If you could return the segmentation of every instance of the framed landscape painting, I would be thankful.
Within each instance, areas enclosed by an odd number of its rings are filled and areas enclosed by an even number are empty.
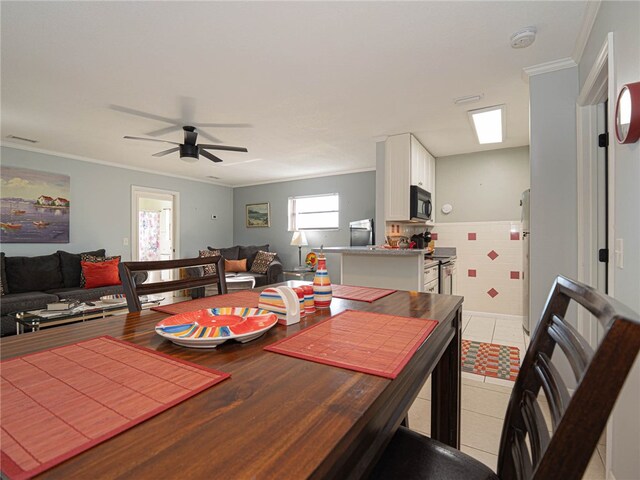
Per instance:
[[[257,227],[270,227],[270,206],[268,202],[267,203],[249,204],[246,205],[246,227],[252,228]]]
[[[0,243],[69,243],[70,176],[16,167],[0,166],[1,193],[0,206]]]

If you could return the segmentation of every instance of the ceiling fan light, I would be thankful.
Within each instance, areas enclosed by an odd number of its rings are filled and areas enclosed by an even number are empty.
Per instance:
[[[180,156],[181,160],[182,160],[188,163],[193,163],[197,162],[199,158],[198,157],[196,154],[195,156],[189,155],[182,155]]]

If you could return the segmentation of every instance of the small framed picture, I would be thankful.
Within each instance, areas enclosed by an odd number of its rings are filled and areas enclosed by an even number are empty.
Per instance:
[[[267,201],[266,203],[248,204],[246,206],[246,227],[250,228],[261,227],[270,227],[270,205]]]

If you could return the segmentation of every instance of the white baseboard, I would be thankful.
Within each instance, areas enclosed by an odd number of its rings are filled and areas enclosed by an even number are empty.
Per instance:
[[[483,312],[472,311],[463,309],[463,315],[469,315],[483,317],[488,317],[507,320],[522,323],[523,319],[523,316],[519,315],[504,314]]]

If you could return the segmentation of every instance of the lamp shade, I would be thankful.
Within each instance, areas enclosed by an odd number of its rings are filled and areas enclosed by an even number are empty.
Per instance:
[[[290,245],[295,246],[306,246],[308,245],[306,237],[304,232],[300,231],[295,231],[293,235]]]

